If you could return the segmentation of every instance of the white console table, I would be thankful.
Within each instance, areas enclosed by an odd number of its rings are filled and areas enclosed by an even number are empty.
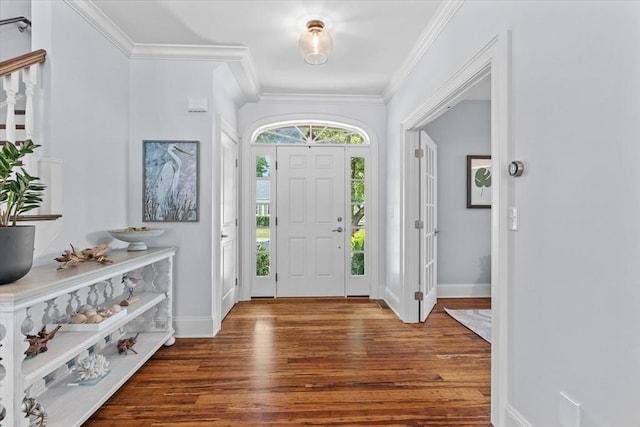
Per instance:
[[[22,410],[24,398],[34,398],[46,413],[48,427],[60,426],[65,427],[81,425],[163,345],[170,345],[174,343],[172,319],[173,248],[151,248],[145,251],[114,250],[107,254],[114,264],[100,264],[94,261],[86,262],[62,271],[56,271],[57,264],[35,267],[24,278],[13,284],[0,286],[0,427],[28,427],[30,421]],[[98,331],[66,332],[64,324],[47,346],[49,350],[29,359],[24,353],[28,346],[24,335],[35,335],[44,325],[52,324],[63,315],[72,313],[81,305],[109,306],[120,302],[128,296],[128,291],[121,282],[123,274],[140,279],[134,291],[139,301],[128,307],[125,315],[110,322]],[[93,386],[68,386],[76,375],[72,372],[75,363],[93,353],[103,354],[109,362],[110,373]],[[119,339],[133,336],[140,332],[134,348],[137,354],[119,355],[116,346]]]

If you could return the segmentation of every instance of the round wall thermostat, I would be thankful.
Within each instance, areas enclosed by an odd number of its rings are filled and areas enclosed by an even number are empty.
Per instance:
[[[524,171],[524,166],[522,162],[520,161],[512,161],[509,165],[509,174],[514,177],[518,177],[522,175]]]

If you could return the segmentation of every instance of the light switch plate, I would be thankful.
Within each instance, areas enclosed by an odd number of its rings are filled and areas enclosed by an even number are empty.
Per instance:
[[[518,208],[516,207],[510,207],[509,210],[509,229],[513,231],[519,230],[518,229]]]

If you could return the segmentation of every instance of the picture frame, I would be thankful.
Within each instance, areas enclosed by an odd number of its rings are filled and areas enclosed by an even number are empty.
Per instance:
[[[467,208],[491,208],[492,198],[492,164],[490,155],[467,155]]]
[[[143,222],[197,222],[199,218],[199,141],[167,140],[143,140]]]

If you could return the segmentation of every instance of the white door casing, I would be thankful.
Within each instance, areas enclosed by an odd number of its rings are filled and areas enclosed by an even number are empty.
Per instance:
[[[325,146],[292,147],[281,146],[277,148],[277,284],[277,297],[323,296],[345,296],[345,236],[347,231],[345,216],[344,147]]]
[[[238,253],[238,236],[237,229],[238,207],[238,144],[229,137],[226,133],[222,131],[221,142],[221,199],[221,207],[220,218],[221,222],[220,249],[220,257],[222,292],[222,305],[221,318],[225,317],[237,301]]]
[[[420,237],[420,269],[419,278],[421,297],[419,301],[419,315],[421,323],[425,321],[437,302],[437,146],[425,131],[420,131],[420,138],[419,175],[420,199],[419,205],[420,213],[420,226],[418,230]]]

